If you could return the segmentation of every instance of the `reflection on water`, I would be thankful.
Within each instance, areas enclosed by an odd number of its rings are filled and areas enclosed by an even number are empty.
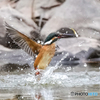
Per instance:
[[[50,64],[53,66],[48,66],[46,70],[45,71],[41,71],[42,75],[41,77],[35,77],[34,73],[35,73],[33,69],[28,67],[32,66],[33,68],[33,59],[28,56],[29,55],[23,54],[23,52],[18,50],[18,51],[12,53],[8,52],[4,53],[6,52],[0,54],[0,61],[3,63],[0,63],[1,67],[0,65],[0,100],[84,100],[84,98],[88,100],[99,100],[100,98],[100,68],[98,63],[98,65],[92,64],[92,66],[87,64],[84,64],[78,65],[75,67],[60,65],[60,64],[67,56],[67,54],[63,54],[65,55],[60,57],[62,58],[56,57],[59,58],[55,65]],[[71,95],[71,92],[89,92],[87,93],[95,92],[99,94],[96,96],[79,96]],[[19,54],[18,56],[19,52],[21,52],[20,55]],[[11,63],[13,62],[14,64]]]
[[[82,100],[85,98],[88,100],[99,100],[100,96],[100,76],[99,67],[92,67],[94,68],[88,66],[86,67],[82,66],[79,66],[71,68],[62,67],[57,69],[51,73],[50,74],[51,70],[54,70],[54,66],[48,67],[47,69],[43,74],[40,81],[39,79],[37,82],[35,75],[34,77],[34,71],[30,70],[17,71],[8,73],[9,72],[1,72],[0,79],[0,100]],[[73,96],[72,97],[71,92],[97,92],[98,94],[98,96]]]
[[[30,87],[22,88],[23,87],[16,88],[12,88],[12,87],[0,89],[0,100],[68,100],[66,99],[71,100],[84,100],[82,99],[87,98],[87,100],[97,100],[97,99],[99,100],[100,96],[100,90],[97,88],[100,87],[99,85],[95,85],[91,86],[93,85],[89,86],[85,85],[86,86],[76,87],[61,87],[57,86],[53,87],[54,86],[45,87],[47,86],[43,87],[45,86]],[[97,92],[98,94],[98,96],[74,96],[76,95],[72,96],[71,93],[72,92],[74,91],[75,92]]]

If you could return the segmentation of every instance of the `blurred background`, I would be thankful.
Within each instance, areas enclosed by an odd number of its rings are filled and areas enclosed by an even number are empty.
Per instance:
[[[68,100],[83,100],[84,98],[87,100],[99,100],[100,98],[100,41],[100,0],[0,0],[0,100]],[[13,41],[8,35],[6,31],[5,22],[6,22],[17,30],[39,43],[43,43],[46,37],[52,32],[61,31],[61,28],[73,28],[81,36],[77,38],[63,39],[56,42],[57,48],[56,53],[51,62],[49,66],[44,73],[44,75],[40,81],[37,81],[34,75],[34,67],[33,69],[34,58],[29,55],[25,52],[16,44]],[[79,96],[71,95],[71,92],[95,92],[99,94],[96,96]]]

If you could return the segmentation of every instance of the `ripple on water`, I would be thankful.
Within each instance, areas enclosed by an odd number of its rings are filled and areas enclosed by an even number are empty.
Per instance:
[[[54,72],[50,71],[53,69],[51,68],[48,69],[48,70],[44,72],[40,80],[37,81],[36,77],[34,76],[34,72],[29,73],[25,74],[17,75],[1,75],[0,78],[0,88],[9,87],[15,87],[28,86],[30,87],[43,85],[44,86],[55,86],[70,87],[76,86],[89,85],[100,84],[100,80],[99,75],[100,77],[100,72],[90,71],[92,72],[65,72],[67,73],[63,72]]]

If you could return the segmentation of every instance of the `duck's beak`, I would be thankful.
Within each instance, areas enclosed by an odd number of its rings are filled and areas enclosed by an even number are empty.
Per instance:
[[[75,37],[79,37],[79,36],[75,30],[74,29],[70,29],[70,31],[66,31],[65,33],[60,33],[58,37],[61,38],[70,38]]]

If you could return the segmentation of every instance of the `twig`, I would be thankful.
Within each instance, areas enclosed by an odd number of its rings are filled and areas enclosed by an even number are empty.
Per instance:
[[[56,4],[58,5],[54,5],[49,7],[42,7],[41,5],[41,8],[45,10],[49,10],[55,7],[57,7],[61,5],[62,4]]]
[[[34,9],[34,4],[35,0],[33,0],[31,8],[31,19],[35,22],[34,14],[33,7]]]
[[[41,31],[41,27],[43,18],[43,14],[41,14],[39,22],[39,31]]]

